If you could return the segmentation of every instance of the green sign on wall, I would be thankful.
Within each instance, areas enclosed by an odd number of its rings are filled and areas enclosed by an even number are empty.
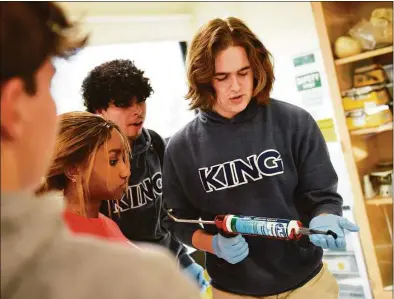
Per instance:
[[[317,88],[322,86],[321,83],[321,78],[319,72],[312,72],[314,73],[310,73],[299,76],[296,77],[296,82],[298,91],[310,90],[311,89]]]
[[[314,54],[307,54],[309,55],[300,56],[293,59],[293,63],[295,67],[312,63],[316,62],[315,61],[315,59]]]

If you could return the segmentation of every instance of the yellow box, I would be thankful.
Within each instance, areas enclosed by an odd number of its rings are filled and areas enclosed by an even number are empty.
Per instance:
[[[392,122],[393,118],[392,119],[392,114],[387,105],[382,105],[377,107],[366,109],[359,109],[347,112],[346,115],[346,120],[349,131],[350,130],[379,127],[380,126],[387,123]]]
[[[354,88],[343,92],[342,94],[343,98],[342,99],[344,110],[347,111],[358,109],[386,104],[390,101],[390,96],[388,91],[385,85],[379,84],[380,85],[362,87],[360,88]]]
[[[378,84],[386,83],[388,80],[387,75],[385,71],[381,65],[376,64],[363,67],[359,68],[355,70],[353,80],[353,86],[357,88],[371,85]]]

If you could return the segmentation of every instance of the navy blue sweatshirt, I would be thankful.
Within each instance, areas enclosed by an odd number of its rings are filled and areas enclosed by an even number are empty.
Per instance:
[[[301,220],[306,227],[313,217],[322,213],[341,215],[343,200],[337,192],[337,176],[330,160],[326,144],[316,123],[309,113],[299,107],[272,99],[268,105],[260,106],[253,99],[246,109],[231,119],[227,119],[213,112],[200,112],[198,116],[170,139],[164,158],[163,189],[167,206],[173,209],[175,215],[182,218],[212,220],[218,214],[231,214]],[[242,262],[232,265],[210,253],[206,253],[206,265],[214,287],[229,292],[253,296],[264,296],[276,294],[297,288],[313,278],[322,267],[322,249],[313,245],[306,236],[300,241],[285,241],[245,235],[251,253]],[[194,224],[172,223],[171,229],[182,242],[192,246],[192,234],[202,227]],[[204,230],[211,234],[219,233],[214,225],[205,225]]]
[[[129,180],[128,197],[124,196],[119,202],[119,206],[115,201],[111,201],[111,215],[109,215],[107,201],[101,207],[101,212],[113,219],[119,226],[124,235],[131,241],[138,241],[151,243],[166,247],[176,256],[183,267],[187,267],[194,261],[187,253],[187,248],[171,234],[166,226],[166,214],[165,209],[162,203],[162,167],[159,156],[152,143],[151,135],[148,130],[143,129],[142,133],[136,140],[133,145],[132,159],[130,159],[131,167],[131,175]],[[157,133],[150,131],[160,138],[161,138]]]

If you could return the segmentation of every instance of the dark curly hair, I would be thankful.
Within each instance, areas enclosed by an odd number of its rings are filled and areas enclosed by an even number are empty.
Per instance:
[[[100,109],[107,109],[111,103],[118,107],[128,107],[135,95],[138,102],[145,102],[153,91],[148,78],[143,76],[144,71],[138,69],[131,60],[111,60],[113,61],[106,62],[96,67],[87,75],[82,84],[82,95],[84,100],[84,104],[88,112],[94,113]]]

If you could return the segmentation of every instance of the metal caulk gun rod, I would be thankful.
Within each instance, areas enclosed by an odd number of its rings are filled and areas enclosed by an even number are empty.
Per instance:
[[[183,223],[201,224],[210,224],[215,225],[215,221],[197,220],[183,219],[179,219],[174,216],[171,214],[172,210],[171,209],[167,211],[168,216],[173,220],[176,222]]]

